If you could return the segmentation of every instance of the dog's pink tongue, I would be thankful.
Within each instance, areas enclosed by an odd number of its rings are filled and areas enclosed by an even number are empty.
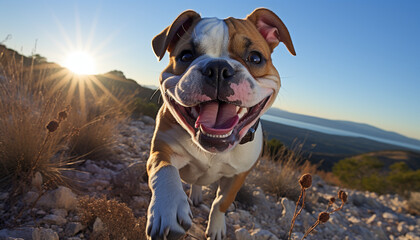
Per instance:
[[[239,120],[239,116],[237,115],[236,106],[231,104],[226,103],[212,102],[209,102],[200,104],[200,110],[199,115],[195,124],[195,126],[197,129],[200,125],[206,133],[220,135],[229,133],[237,124]]]

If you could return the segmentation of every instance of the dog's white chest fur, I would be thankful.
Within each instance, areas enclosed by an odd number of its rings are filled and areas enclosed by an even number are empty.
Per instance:
[[[255,133],[253,141],[242,145],[238,145],[232,150],[228,152],[215,154],[206,152],[196,146],[191,140],[190,135],[183,133],[181,129],[166,132],[164,137],[167,139],[172,139],[171,143],[171,147],[174,152],[173,156],[171,158],[172,165],[179,169],[180,175],[183,180],[188,183],[198,185],[208,185],[218,180],[222,177],[231,177],[235,175],[246,171],[250,169],[259,157],[263,140],[261,127],[260,125]]]

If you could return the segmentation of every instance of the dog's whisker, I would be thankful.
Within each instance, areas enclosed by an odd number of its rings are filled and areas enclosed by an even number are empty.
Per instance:
[[[156,89],[151,96],[150,95],[149,101],[153,99],[153,98],[158,92],[160,95],[160,89]]]

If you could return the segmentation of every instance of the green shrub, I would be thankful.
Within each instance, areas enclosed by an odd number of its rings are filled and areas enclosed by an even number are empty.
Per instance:
[[[269,151],[266,153],[274,160],[279,160],[274,158],[279,155],[280,151],[280,150],[284,151],[286,150],[283,143],[277,139],[273,138],[274,139],[268,140],[266,142],[266,146],[265,150]]]
[[[159,107],[157,104],[150,102],[147,101],[141,98],[137,98],[132,105],[132,116],[135,118],[141,117],[141,116],[145,115],[149,116],[153,118],[156,118],[157,112],[158,114]]]
[[[405,162],[398,162],[390,166],[390,171],[386,178],[390,186],[398,193],[408,196],[409,192],[414,191],[420,191],[420,170],[413,171],[409,168]]]
[[[385,177],[377,173],[371,173],[371,174],[361,179],[361,189],[382,194],[388,192],[389,188],[387,185],[387,182]]]
[[[367,186],[369,189],[376,188],[372,186],[372,182],[369,182],[369,179],[375,182],[379,181],[378,176],[374,175],[379,172],[385,165],[377,159],[372,157],[364,156],[360,158],[347,158],[340,161],[334,165],[333,170],[334,175],[336,175],[343,184],[350,188],[363,189]]]
[[[405,162],[397,162],[391,165],[387,168],[385,168],[384,164],[377,159],[372,157],[365,156],[360,158],[349,158],[341,160],[333,166],[333,172],[345,186],[361,190],[366,190],[376,192],[380,194],[389,193],[396,193],[408,196],[409,193],[413,191],[420,191],[420,170],[415,171],[410,169]]]

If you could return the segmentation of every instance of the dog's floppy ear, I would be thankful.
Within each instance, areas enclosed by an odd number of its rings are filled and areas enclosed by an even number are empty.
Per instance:
[[[258,30],[261,34],[266,40],[272,51],[279,43],[279,42],[283,42],[289,51],[292,55],[296,55],[292,41],[288,30],[284,24],[281,20],[276,14],[269,10],[264,8],[256,8],[251,14],[247,16],[246,20],[251,21],[256,26]]]
[[[152,46],[155,54],[158,57],[159,61],[162,59],[165,54],[166,50],[171,51],[172,48],[176,43],[188,30],[193,24],[195,22],[201,18],[199,14],[192,10],[186,10],[179,15],[174,21],[171,25],[164,29],[163,31],[153,38],[152,42]]]

